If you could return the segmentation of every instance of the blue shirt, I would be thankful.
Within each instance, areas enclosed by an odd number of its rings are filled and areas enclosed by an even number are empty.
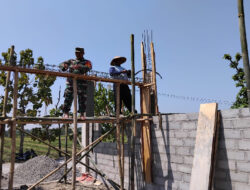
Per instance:
[[[110,75],[114,78],[125,79],[123,80],[128,80],[128,77],[126,73],[122,73],[122,71],[126,70],[126,69],[120,66],[111,66],[109,70]]]

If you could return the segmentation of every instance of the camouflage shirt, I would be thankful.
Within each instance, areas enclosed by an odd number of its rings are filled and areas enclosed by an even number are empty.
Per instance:
[[[84,74],[91,70],[92,69],[92,65],[90,61],[83,58],[81,59],[71,59],[67,61],[62,62],[59,66],[59,68],[63,71],[67,71],[67,69],[70,73],[77,74]],[[68,78],[67,80],[67,84],[72,84],[73,81],[72,78]],[[64,66],[65,64],[69,66],[66,69]]]

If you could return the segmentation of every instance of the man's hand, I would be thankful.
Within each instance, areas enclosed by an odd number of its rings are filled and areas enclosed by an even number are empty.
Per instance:
[[[68,64],[64,63],[64,67],[67,71],[68,67]]]

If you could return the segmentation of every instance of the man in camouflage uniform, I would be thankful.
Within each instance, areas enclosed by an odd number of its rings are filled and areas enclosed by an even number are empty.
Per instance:
[[[76,59],[71,59],[67,61],[61,63],[59,67],[63,70],[61,71],[67,71],[67,69],[70,73],[77,74],[84,74],[93,68],[92,67],[91,62],[88,60],[84,59],[83,54],[84,56],[84,48],[80,48],[78,46],[75,50]],[[84,114],[84,113],[86,109],[86,103],[85,105],[86,99],[87,85],[87,81],[81,79],[77,80],[77,84],[78,104],[79,106],[78,111],[81,115],[81,119],[85,119]],[[68,118],[69,116],[69,112],[72,104],[73,98],[73,79],[71,78],[67,78],[66,84],[66,88],[64,94],[65,99],[64,102],[63,108],[64,118]]]

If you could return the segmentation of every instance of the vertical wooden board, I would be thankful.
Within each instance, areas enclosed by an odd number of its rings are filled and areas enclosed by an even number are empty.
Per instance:
[[[150,122],[147,120],[146,119],[143,123],[142,121],[142,151],[143,163],[144,175],[146,183],[152,183],[151,164],[151,145],[150,126]],[[149,88],[142,88],[141,96],[142,98],[142,102],[141,100],[142,106],[141,104],[142,113],[149,113],[150,109],[150,99]],[[148,119],[148,116],[145,116],[142,118],[147,119]]]
[[[217,109],[217,103],[211,103],[209,104],[201,104],[200,109],[198,120],[197,132],[196,135],[196,141],[194,153],[193,165],[190,184],[190,190],[208,190],[210,182],[211,169],[213,165],[212,161],[214,144],[215,134],[216,129]]]

